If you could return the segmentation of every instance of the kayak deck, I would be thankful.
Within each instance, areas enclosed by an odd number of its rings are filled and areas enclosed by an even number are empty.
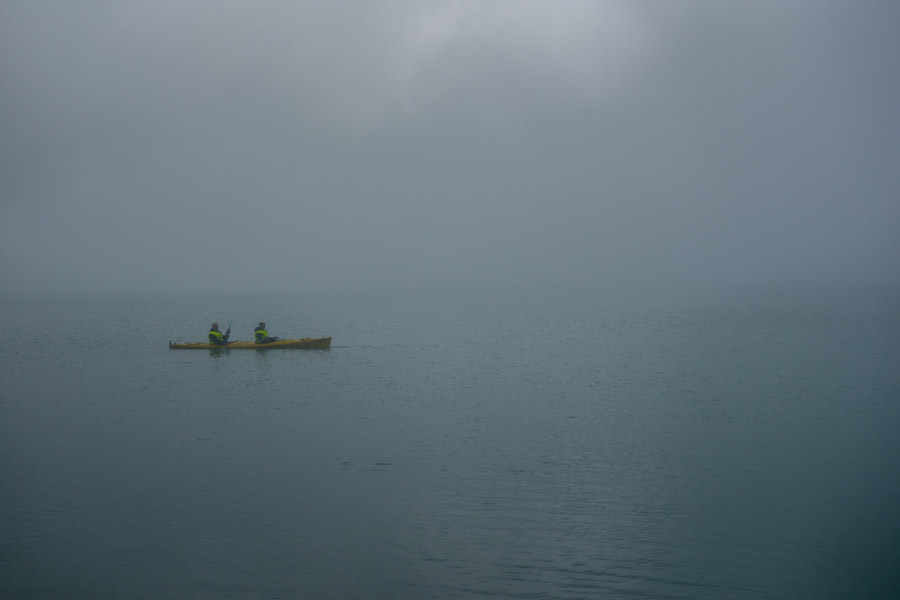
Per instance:
[[[256,349],[286,349],[290,348],[309,349],[326,349],[330,348],[332,338],[330,337],[291,339],[285,339],[263,344],[258,344],[248,341],[244,342],[240,341],[231,342],[224,346],[219,346],[198,342],[176,343],[169,342],[169,349]]]

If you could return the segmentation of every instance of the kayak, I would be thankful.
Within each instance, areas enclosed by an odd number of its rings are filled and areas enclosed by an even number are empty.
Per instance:
[[[230,342],[225,346],[219,346],[198,342],[176,343],[169,342],[169,349],[286,349],[290,348],[309,349],[326,349],[330,348],[332,338],[330,336],[319,338],[287,339],[283,339],[263,344],[248,341],[244,342],[240,341]]]

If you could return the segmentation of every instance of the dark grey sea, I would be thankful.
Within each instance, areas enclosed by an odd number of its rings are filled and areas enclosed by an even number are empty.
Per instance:
[[[0,367],[0,599],[456,599],[460,598],[799,599],[900,598],[900,294],[849,290],[704,298],[612,300],[601,291],[468,291],[329,293],[268,297],[31,298],[2,300]],[[168,341],[203,340],[210,322],[232,323],[232,339],[249,339],[259,319],[281,337],[334,336],[331,350],[210,351],[168,350]]]

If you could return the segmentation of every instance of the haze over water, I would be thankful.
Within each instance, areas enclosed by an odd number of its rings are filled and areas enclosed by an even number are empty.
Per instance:
[[[0,353],[4,398],[0,407],[0,555],[0,596],[25,598],[465,598],[488,595],[512,598],[895,598],[900,489],[896,476],[900,446],[898,297],[857,293],[746,301],[611,303],[598,294],[481,292],[327,295],[286,298],[157,298],[3,301],[5,343]],[[331,351],[169,351],[166,339],[198,339],[212,316],[222,322],[234,315],[233,337],[242,338],[262,316],[273,335],[334,335]],[[131,334],[100,340],[91,332],[130,330]]]
[[[366,3],[216,0],[49,3],[4,0],[0,13],[0,596],[18,598],[617,598],[893,598],[898,596],[898,292],[900,285],[900,111],[900,4],[894,1],[522,0],[394,0]],[[248,340],[260,319],[281,337],[334,336],[331,351],[170,352],[167,341],[203,340],[210,322],[234,323],[234,338]]]

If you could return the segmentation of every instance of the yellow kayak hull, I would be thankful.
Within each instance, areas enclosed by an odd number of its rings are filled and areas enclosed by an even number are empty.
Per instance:
[[[291,348],[308,349],[326,349],[330,348],[332,338],[330,336],[319,338],[285,339],[263,344],[257,344],[254,342],[245,342],[237,341],[228,343],[227,346],[217,346],[206,343],[197,342],[177,343],[169,342],[169,349],[226,349],[230,350],[235,349],[287,349]]]

